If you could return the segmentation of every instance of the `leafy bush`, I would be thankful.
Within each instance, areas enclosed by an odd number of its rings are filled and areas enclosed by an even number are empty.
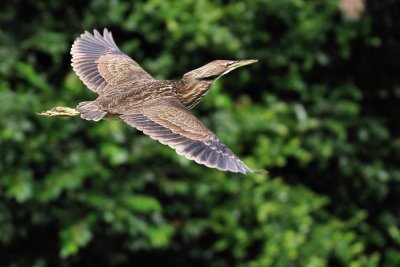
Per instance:
[[[360,21],[350,21],[340,15],[336,1],[279,0],[225,1],[92,1],[88,3],[57,1],[39,1],[23,2],[11,0],[0,11],[0,117],[0,261],[2,266],[130,266],[135,263],[139,265],[202,266],[393,266],[400,265],[399,248],[400,235],[397,203],[400,177],[397,107],[399,95],[398,63],[393,57],[400,37],[391,33],[397,24],[394,2],[367,3],[367,14]],[[219,80],[204,100],[194,111],[225,143],[252,167],[268,169],[270,174],[242,176],[205,168],[179,156],[173,151],[119,122],[111,121],[93,123],[74,118],[39,118],[35,113],[57,105],[72,106],[95,97],[71,71],[69,50],[72,42],[82,31],[109,28],[120,47],[159,79],[179,79],[182,74],[217,58],[258,58],[260,63],[236,71]]]

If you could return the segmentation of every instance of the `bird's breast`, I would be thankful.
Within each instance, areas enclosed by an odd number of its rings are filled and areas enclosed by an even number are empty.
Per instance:
[[[181,83],[177,88],[177,96],[181,103],[187,107],[189,109],[190,109],[200,102],[209,90],[212,84],[212,81],[192,80],[186,79],[181,81]]]

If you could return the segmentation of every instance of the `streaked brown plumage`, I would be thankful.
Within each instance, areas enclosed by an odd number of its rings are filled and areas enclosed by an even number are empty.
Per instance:
[[[155,79],[138,65],[135,61],[120,51],[113,39],[111,32],[104,28],[103,36],[95,30],[93,35],[87,31],[74,42],[71,51],[73,69],[88,88],[99,94],[97,100],[80,103],[77,108],[83,119],[97,121],[107,116],[118,117],[131,126],[136,128],[156,140],[175,149],[177,153],[206,166],[226,171],[246,173],[253,171],[236,156],[208,129],[188,111],[203,98],[215,80],[235,68],[256,62],[256,60],[241,60],[237,61],[225,60],[219,60],[213,61],[202,67],[186,73],[180,81],[167,80],[163,81]]]

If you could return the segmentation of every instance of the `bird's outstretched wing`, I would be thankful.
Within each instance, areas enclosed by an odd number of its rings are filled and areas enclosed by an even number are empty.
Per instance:
[[[174,97],[164,97],[164,98],[153,100],[143,104],[142,108],[120,116],[122,120],[158,141],[175,149],[177,153],[208,167],[215,168],[225,171],[238,172],[245,173],[254,171],[247,166],[208,129],[194,116]]]
[[[72,66],[74,70],[87,87],[93,91],[101,94],[101,93],[127,81],[131,80],[154,79],[145,71],[132,59],[120,51],[114,41],[111,33],[105,28],[102,35],[96,30],[94,30],[94,35],[86,31],[80,37],[76,39],[71,49],[72,59]]]

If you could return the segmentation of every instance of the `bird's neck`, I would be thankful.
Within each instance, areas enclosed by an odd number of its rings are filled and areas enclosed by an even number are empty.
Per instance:
[[[178,82],[177,91],[176,89],[177,96],[181,103],[189,109],[193,107],[201,101],[210,88],[214,80],[200,80],[193,78],[189,76],[184,76],[181,81]]]

